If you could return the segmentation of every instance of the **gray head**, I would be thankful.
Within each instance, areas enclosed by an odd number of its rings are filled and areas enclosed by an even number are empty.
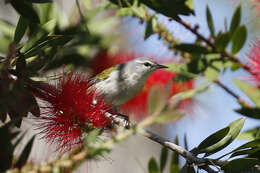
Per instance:
[[[140,57],[128,62],[127,62],[126,66],[127,70],[131,73],[136,73],[142,76],[148,76],[153,72],[158,69],[165,68],[167,68],[167,66],[162,65],[158,64],[154,61],[146,57]]]

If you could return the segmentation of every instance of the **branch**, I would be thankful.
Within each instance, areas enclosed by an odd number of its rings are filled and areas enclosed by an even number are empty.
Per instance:
[[[192,153],[188,151],[182,147],[173,143],[166,139],[148,130],[144,130],[142,134],[144,136],[150,139],[151,140],[156,142],[162,145],[175,152],[176,152],[182,156],[186,159],[188,163],[197,165],[200,168],[210,173],[216,173],[218,172],[214,170],[208,165],[217,166],[221,166],[225,163],[223,161],[219,161],[211,159],[205,158],[199,158],[197,157]]]
[[[192,32],[193,34],[197,36],[197,38],[198,38],[203,41],[214,50],[216,51],[216,47],[215,46],[212,42],[197,31],[198,27],[197,27],[198,25],[197,24],[194,28],[192,27],[187,23],[180,19],[174,19],[170,18],[169,21],[174,20],[183,26],[188,30]],[[242,67],[246,69],[247,70],[249,70],[249,68],[243,65],[238,59],[238,58],[233,56],[224,50],[225,51],[219,52],[222,56],[223,57],[228,57],[231,61],[236,62],[242,65]]]
[[[226,92],[232,96],[237,99],[237,101],[243,105],[247,106],[248,107],[252,107],[252,105],[241,98],[240,96],[235,93],[230,89],[218,80],[214,81],[217,85],[226,91]]]
[[[169,20],[174,20],[183,26],[188,30],[192,32],[193,34],[197,36],[197,38],[198,38],[203,41],[215,51],[216,51],[216,47],[215,46],[212,42],[197,31],[198,27],[197,28],[197,24],[194,28],[192,27],[187,23],[180,19],[174,19],[170,18]],[[223,84],[218,80],[216,80],[215,83],[220,87],[223,89],[229,94],[238,100],[238,102],[249,107],[253,107],[251,105],[236,94],[233,91]],[[219,52],[222,57],[227,57],[232,61],[238,63],[247,71],[253,75],[255,74],[250,70],[248,66],[240,62],[238,58],[233,56],[226,51],[225,50],[221,52]]]

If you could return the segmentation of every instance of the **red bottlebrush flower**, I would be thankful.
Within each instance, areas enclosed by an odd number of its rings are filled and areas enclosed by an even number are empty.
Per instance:
[[[253,79],[253,81],[257,83],[257,85],[260,85],[260,39],[257,39],[252,48],[248,54],[249,62],[245,65],[248,67],[249,71],[252,75]]]
[[[141,92],[136,96],[120,107],[122,108],[119,110],[126,114],[133,114],[137,119],[141,119],[148,114],[147,110],[148,104],[148,99],[150,92],[153,87],[156,87],[162,90],[163,90],[167,83],[171,83],[171,91],[168,97],[172,96],[177,93],[190,89],[192,89],[195,81],[181,82],[176,83],[171,80],[177,75],[176,73],[163,70],[157,70],[151,74],[147,80],[145,85]],[[95,75],[112,66],[118,64],[125,62],[141,56],[138,56],[132,53],[132,54],[121,52],[114,54],[110,54],[105,50],[98,54],[94,59],[92,68]],[[180,108],[185,108],[185,104],[188,101],[184,101],[180,104]]]
[[[39,98],[44,102],[45,106],[41,107],[42,111],[38,128],[42,132],[39,132],[43,134],[43,138],[47,139],[50,142],[57,142],[58,144],[57,149],[64,151],[69,151],[76,145],[82,143],[82,136],[83,132],[94,128],[98,128],[105,127],[110,124],[110,119],[105,117],[105,112],[110,111],[110,106],[106,104],[102,98],[96,99],[97,103],[93,104],[93,100],[96,95],[95,91],[89,89],[90,85],[89,80],[85,78],[80,74],[74,74],[72,73],[58,80],[56,86],[51,85],[47,85],[40,87],[34,92],[35,96]]]

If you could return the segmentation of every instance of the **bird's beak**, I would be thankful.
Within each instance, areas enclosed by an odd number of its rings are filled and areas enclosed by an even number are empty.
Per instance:
[[[156,67],[158,69],[164,68],[168,68],[168,67],[163,65],[157,64]]]

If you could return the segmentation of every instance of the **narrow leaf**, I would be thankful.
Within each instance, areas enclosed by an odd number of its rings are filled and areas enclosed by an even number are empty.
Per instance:
[[[97,142],[97,139],[100,134],[101,130],[99,129],[95,129],[93,130],[89,133],[88,134],[86,138],[85,139],[85,144],[87,144],[87,145],[95,142],[96,140]]]
[[[34,56],[40,53],[38,52],[40,51],[53,46],[57,46],[60,45],[60,46],[65,44],[73,38],[69,36],[52,35],[54,36],[48,36],[45,41],[42,42],[38,44],[35,44],[31,49],[24,53],[24,55],[26,58]]]
[[[184,137],[184,146],[187,151],[188,149],[188,143],[187,138],[187,134],[185,132]]]
[[[178,50],[187,52],[191,53],[204,54],[208,53],[209,52],[208,49],[202,46],[194,44],[177,44],[179,45],[175,45],[175,48]]]
[[[29,3],[25,2],[22,0],[11,0],[10,2],[11,4],[17,12],[25,18],[32,22],[36,23],[40,23],[40,21],[37,13],[36,12]]]
[[[258,147],[260,148],[260,138],[258,139],[256,139],[252,141],[248,142],[233,150],[232,152],[238,151],[239,150],[251,148]]]
[[[211,68],[213,67],[209,67],[205,70],[204,74],[206,79],[211,82],[211,81],[215,81],[218,77],[219,75],[219,71],[216,71],[218,70]]]
[[[227,136],[228,133],[230,129],[228,128],[230,127],[225,127],[227,128],[224,128],[218,131],[211,135],[201,142],[197,148],[198,150],[202,150],[215,144],[222,140],[225,136]]]
[[[179,164],[179,154],[177,152],[173,152],[171,161],[170,166],[170,173],[179,173],[180,169]],[[178,136],[177,135],[174,141],[174,143],[178,145],[179,144],[178,140]]]
[[[15,30],[14,41],[15,44],[18,44],[24,35],[28,26],[28,22],[27,21],[23,16],[20,16],[18,23]]]
[[[155,17],[152,17],[147,23],[145,30],[144,40],[145,38],[145,40],[149,38],[154,32],[154,27],[156,26],[156,22],[157,22]]]
[[[239,52],[243,46],[247,38],[247,29],[245,25],[242,26],[238,28],[237,29],[234,34],[232,38],[232,53],[233,55]]]
[[[216,48],[218,52],[224,51],[228,44],[230,40],[230,36],[229,33],[221,33],[216,37],[215,44]]]
[[[260,147],[256,148],[253,148],[242,150],[237,151],[233,153],[230,157],[230,158],[238,156],[242,156],[247,157],[250,155],[251,155],[260,151]]]
[[[257,138],[260,138],[260,127],[255,127],[257,128],[253,128],[245,131],[238,136],[239,139],[253,140]]]
[[[206,138],[205,140],[201,142],[195,151],[197,154],[202,153],[206,153],[206,156],[208,156],[217,152],[229,145],[238,135],[243,126],[245,119],[246,118],[241,118],[237,120],[236,120],[231,123],[225,128],[222,129]]]
[[[159,169],[158,165],[155,159],[152,157],[149,161],[148,165],[148,169],[149,173],[159,173],[160,172]]]
[[[160,158],[160,171],[162,172],[164,169],[166,165],[168,156],[168,149],[166,147],[162,147]]]
[[[231,37],[239,26],[241,21],[241,6],[239,5],[236,9],[234,13],[231,21],[230,30],[230,35]]]
[[[35,137],[35,134],[26,145],[23,150],[17,162],[16,162],[14,167],[16,167],[20,169],[27,161],[31,151]]]
[[[211,12],[207,4],[206,13],[208,27],[210,31],[212,37],[215,37],[215,29],[212,16]]]
[[[48,3],[52,2],[52,0],[24,0],[32,3]]]
[[[233,81],[237,87],[239,87],[251,100],[255,103],[257,107],[260,107],[260,90],[256,87],[248,83],[241,81],[237,80],[233,80]]]
[[[244,172],[248,171],[255,165],[260,163],[259,160],[252,158],[238,158],[240,159],[236,159],[229,162],[223,166],[222,167],[222,168],[225,172],[226,173]]]
[[[253,108],[243,107],[239,109],[234,110],[237,112],[245,116],[256,119],[260,119],[260,108]]]
[[[191,165],[189,165],[185,164],[180,171],[180,172],[177,173],[196,173],[196,172],[193,166]]]

